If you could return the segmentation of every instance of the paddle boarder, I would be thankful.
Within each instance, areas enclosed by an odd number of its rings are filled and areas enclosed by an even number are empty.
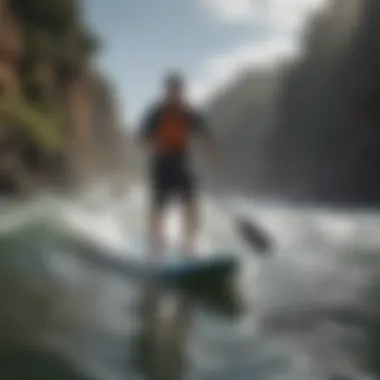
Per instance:
[[[182,237],[184,254],[193,254],[198,222],[197,186],[194,174],[189,161],[190,142],[193,136],[199,136],[205,143],[207,152],[214,155],[216,151],[213,137],[201,113],[188,103],[185,79],[180,72],[170,72],[165,77],[164,82],[163,97],[146,111],[139,129],[139,139],[145,148],[150,154],[150,183],[151,199],[149,227],[149,237],[150,251],[155,257],[164,251],[164,227],[166,206],[174,199],[179,200],[183,210],[182,220],[184,228]]]

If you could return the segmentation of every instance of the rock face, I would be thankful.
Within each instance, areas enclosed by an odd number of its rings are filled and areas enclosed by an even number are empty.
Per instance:
[[[339,202],[344,201],[355,202],[380,201],[380,187],[375,174],[380,163],[378,130],[375,126],[378,122],[379,93],[380,87],[378,64],[380,53],[378,45],[380,35],[379,31],[380,11],[378,2],[370,0],[354,0],[342,1],[334,0],[327,11],[316,18],[311,26],[306,45],[307,52],[304,60],[295,67],[284,89],[281,104],[281,119],[275,138],[277,149],[281,151],[276,163],[277,169],[278,185],[297,198]]]
[[[127,170],[127,151],[126,132],[123,133],[121,117],[118,109],[116,96],[110,83],[99,73],[93,73],[93,91],[92,89],[94,107],[93,111],[93,131],[95,151],[99,165],[98,167],[100,175],[108,175],[114,173],[116,174]]]
[[[16,95],[20,89],[20,82],[18,74],[22,52],[22,42],[20,30],[20,26],[10,9],[8,0],[1,0],[0,5],[0,94],[9,93]],[[12,149],[15,143],[15,135],[0,133],[0,188],[7,192],[15,190],[15,184],[11,173],[14,160]],[[5,127],[5,120],[0,120],[0,127],[2,131]]]
[[[87,174],[91,170],[90,165],[93,158],[93,140],[92,131],[94,120],[94,114],[95,110],[92,89],[92,84],[90,78],[82,76],[71,83],[66,92],[68,109],[68,113],[71,118],[70,122],[71,126],[69,133],[70,157],[74,174],[78,180]]]
[[[38,188],[42,184],[62,186],[69,186],[94,177],[97,173],[97,169],[108,156],[115,156],[115,147],[111,148],[107,139],[98,138],[102,129],[116,141],[123,141],[119,138],[121,131],[118,124],[112,88],[106,88],[106,79],[93,72],[93,59],[97,50],[98,42],[86,28],[79,6],[79,1],[71,0],[63,2],[59,0],[27,2],[23,0],[1,0],[0,5],[0,123],[2,132],[0,136],[0,193],[10,189],[12,194],[23,189],[30,191]],[[102,122],[99,121],[99,109],[103,109]],[[96,154],[101,148],[103,155]],[[102,103],[98,100],[102,97]]]
[[[342,138],[344,148],[341,159],[342,173],[341,185],[345,188],[348,199],[355,201],[367,201],[380,202],[380,182],[378,176],[380,164],[380,133],[378,128],[380,121],[380,73],[379,69],[380,59],[380,4],[372,0],[363,1],[362,16],[362,23],[353,43],[346,55],[342,81],[344,85],[342,92],[346,92],[348,99],[345,105],[347,123],[342,128]]]
[[[9,3],[7,0],[1,0],[0,5],[0,91],[5,92],[3,91],[18,93],[20,85],[18,75],[18,70],[20,63],[22,52],[22,42],[19,23],[10,10]]]
[[[304,39],[304,54],[295,62],[285,65],[279,64],[275,70],[262,72],[254,70],[211,104],[209,114],[228,146],[226,159],[231,167],[225,177],[241,189],[253,193],[298,200],[337,202],[345,201],[349,202],[380,201],[380,182],[377,174],[380,163],[380,134],[379,130],[380,74],[379,66],[380,54],[380,3],[375,0],[332,0],[326,9],[313,16],[309,23]],[[271,90],[267,92],[262,90],[262,83]]]
[[[275,184],[287,195],[297,198],[328,198],[329,184],[338,180],[337,174],[340,170],[339,166],[341,143],[340,130],[345,128],[343,120],[347,117],[348,93],[344,88],[347,78],[354,74],[347,66],[349,59],[346,53],[352,48],[356,36],[361,33],[362,15],[362,2],[358,0],[349,0],[344,2],[335,0],[325,12],[316,16],[312,21],[305,42],[305,54],[303,59],[295,65],[284,87],[279,105],[280,117],[273,140],[277,153]]]
[[[263,159],[267,154],[269,142],[278,117],[276,110],[279,93],[287,74],[289,64],[283,63],[270,68],[255,69],[244,73],[234,81],[225,89],[224,93],[220,95],[209,104],[206,114],[210,125],[217,135],[223,154],[223,170],[219,173],[211,172],[204,174],[207,184],[214,188],[221,186],[230,190],[259,191],[268,180],[267,166]],[[202,169],[208,165],[200,165]]]

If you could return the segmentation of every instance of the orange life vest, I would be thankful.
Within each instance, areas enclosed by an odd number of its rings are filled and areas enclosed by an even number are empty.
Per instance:
[[[162,112],[158,121],[157,132],[155,138],[157,146],[160,152],[165,153],[172,153],[185,150],[189,145],[191,126],[191,117],[189,112],[185,109],[172,109],[168,107],[163,107]]]

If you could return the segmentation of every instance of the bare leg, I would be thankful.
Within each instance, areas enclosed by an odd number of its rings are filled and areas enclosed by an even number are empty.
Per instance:
[[[164,245],[165,241],[164,236],[164,216],[165,218],[164,212],[161,208],[153,207],[150,215],[149,228],[149,255],[151,260],[154,261],[161,258],[163,254],[164,250]]]
[[[198,229],[198,206],[196,200],[192,197],[184,200],[183,205],[183,224],[184,228],[183,235],[183,248],[182,246],[183,252],[187,255],[195,255],[195,246]]]

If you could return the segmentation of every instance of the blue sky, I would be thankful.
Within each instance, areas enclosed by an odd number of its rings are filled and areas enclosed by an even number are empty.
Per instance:
[[[139,117],[144,107],[150,103],[158,93],[162,74],[169,68],[179,68],[186,73],[191,84],[191,96],[195,101],[204,102],[225,82],[245,67],[276,60],[279,56],[295,54],[297,47],[297,41],[303,23],[310,11],[321,5],[325,0],[85,0],[85,11],[88,22],[104,41],[104,48],[98,58],[98,64],[116,85],[119,98],[119,107],[124,120],[134,123]]]

